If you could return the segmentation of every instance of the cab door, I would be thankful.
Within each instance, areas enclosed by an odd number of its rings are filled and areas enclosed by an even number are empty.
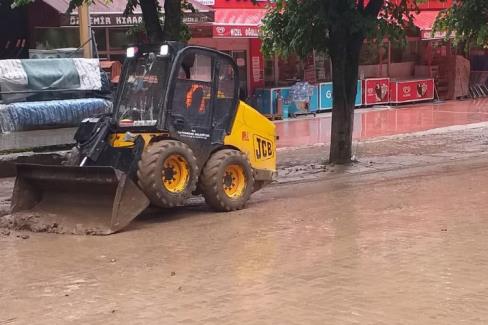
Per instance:
[[[214,58],[204,51],[196,50],[186,50],[178,57],[173,70],[173,80],[168,99],[168,108],[166,120],[167,129],[170,130],[171,135],[190,145],[194,151],[200,151],[197,149],[207,147],[211,140],[212,108],[215,95],[214,83],[215,67]]]
[[[232,59],[226,55],[215,51],[196,47],[188,47],[178,55],[172,73],[172,80],[167,102],[168,108],[165,123],[172,136],[189,145],[200,159],[206,160],[212,151],[218,146],[223,144],[224,136],[230,132],[230,126],[233,121],[237,105],[237,99],[236,94],[238,82],[236,86],[238,76]]]

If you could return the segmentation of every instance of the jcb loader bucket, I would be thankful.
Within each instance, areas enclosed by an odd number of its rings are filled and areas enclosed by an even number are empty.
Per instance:
[[[14,219],[18,217],[22,220],[27,220],[35,225],[28,225],[23,228],[38,229],[44,227],[44,231],[79,234],[97,234],[104,235],[113,233],[118,231],[126,226],[149,205],[149,200],[137,186],[122,172],[111,167],[88,167],[17,164],[17,175],[12,200],[11,208]]]

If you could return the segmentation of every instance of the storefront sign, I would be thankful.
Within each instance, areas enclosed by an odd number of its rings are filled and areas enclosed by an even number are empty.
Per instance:
[[[434,39],[444,39],[447,35],[447,33],[445,32],[435,32],[433,35],[431,30],[422,30],[421,33],[421,38],[425,40]]]
[[[122,14],[90,14],[90,20],[91,26],[121,26],[134,25],[142,23],[142,14],[138,14],[127,16],[127,17]],[[183,21],[188,24],[204,23],[213,22],[214,20],[214,12],[197,12],[195,13],[185,13],[183,16]],[[61,26],[79,26],[79,19],[78,15],[68,15],[70,16],[63,15],[61,18]]]
[[[393,103],[401,103],[418,101],[427,100],[432,100],[434,97],[434,79],[426,79],[424,80],[400,81],[393,81],[390,83],[391,101]]]
[[[195,1],[203,5],[207,6],[211,6],[215,5],[215,0],[197,0]]]
[[[213,36],[217,38],[227,37],[234,38],[259,38],[259,26],[239,26],[215,25],[213,28]]]
[[[373,79],[367,79],[363,80],[363,104],[366,105],[384,104],[389,102],[390,98],[389,87],[391,81],[387,78],[375,78]]]

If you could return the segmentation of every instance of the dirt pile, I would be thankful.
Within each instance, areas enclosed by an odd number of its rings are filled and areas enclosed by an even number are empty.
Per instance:
[[[12,230],[25,230],[35,232],[42,232],[64,234],[87,235],[103,235],[104,233],[102,229],[92,228],[84,228],[79,225],[70,225],[66,227],[61,226],[57,220],[59,219],[55,216],[32,214],[17,213],[15,214],[9,214],[0,216],[0,228]]]

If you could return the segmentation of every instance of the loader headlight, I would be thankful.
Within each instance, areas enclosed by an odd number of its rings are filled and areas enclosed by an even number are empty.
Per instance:
[[[123,141],[124,140],[126,142],[134,142],[134,141],[136,137],[136,135],[134,135],[134,134],[130,132],[126,132],[124,135]]]
[[[126,51],[126,55],[128,58],[132,58],[137,54],[138,48],[136,47],[130,47],[129,48],[128,47]]]
[[[163,56],[167,56],[169,53],[169,47],[166,43],[165,45],[162,45],[160,49],[160,55]]]

